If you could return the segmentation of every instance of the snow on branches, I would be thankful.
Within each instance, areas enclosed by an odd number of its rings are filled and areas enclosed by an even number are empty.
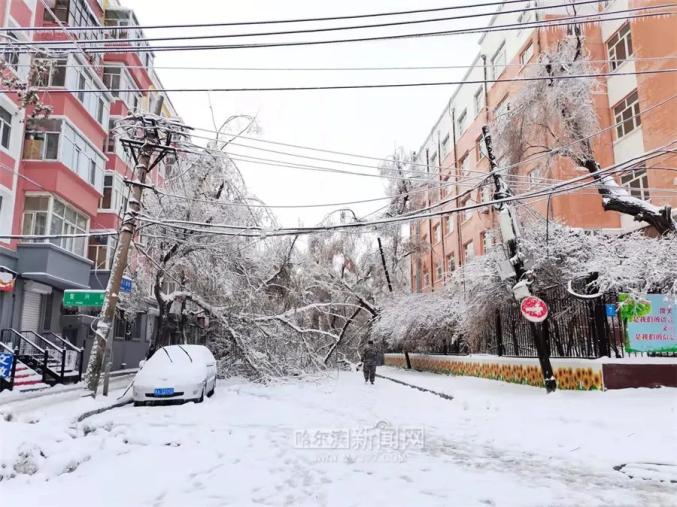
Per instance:
[[[508,109],[498,114],[493,125],[493,130],[498,158],[510,166],[536,155],[545,155],[545,167],[563,157],[589,172],[596,181],[604,209],[633,216],[635,220],[650,223],[660,234],[677,231],[677,225],[671,214],[671,206],[660,207],[633,196],[609,175],[600,174],[601,168],[593,148],[596,136],[601,133],[595,107],[594,95],[599,92],[600,80],[588,77],[578,77],[595,73],[585,58],[581,35],[575,28],[573,33],[564,38],[552,51],[541,56],[541,64],[527,71],[529,77],[545,78],[524,86],[518,95],[511,97]],[[634,166],[650,167],[640,160]],[[628,163],[628,168],[635,167]]]

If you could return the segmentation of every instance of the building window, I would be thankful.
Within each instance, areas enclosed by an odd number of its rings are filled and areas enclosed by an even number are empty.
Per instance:
[[[484,91],[481,85],[477,90],[474,95],[474,111],[476,116],[481,112],[484,107],[485,103],[485,98]]]
[[[464,209],[463,212],[463,220],[464,222],[470,220],[473,216],[475,210],[473,209]],[[474,204],[472,200],[470,195],[466,195],[461,202],[461,207],[472,206],[470,205]]]
[[[470,165],[470,161],[469,154],[467,151],[463,156],[459,164],[461,168],[461,174],[465,176],[469,173],[471,167]]]
[[[76,95],[78,99],[89,113],[93,117],[103,126],[107,125],[108,104],[94,79],[89,75],[87,70],[83,68],[75,70],[74,77],[70,79],[70,85],[76,87],[78,91]]]
[[[9,149],[11,138],[12,120],[12,116],[7,110],[0,106],[0,144],[4,149]]]
[[[479,161],[487,155],[486,150],[486,146],[485,144],[483,135],[481,135],[476,139],[475,146],[475,152],[476,160]]]
[[[26,131],[24,145],[23,158],[29,160],[58,160],[75,172],[84,180],[88,182],[100,190],[103,184],[103,175],[105,160],[91,144],[65,121],[58,119],[32,120]]]
[[[102,196],[99,203],[99,209],[104,210],[119,212],[123,211],[126,208],[127,200],[124,196],[124,184],[119,176],[112,172],[108,172],[104,177],[104,183]]]
[[[491,69],[490,78],[495,81],[502,73],[505,68],[506,62],[506,52],[505,45],[504,42],[494,55],[491,60]]]
[[[128,109],[133,110],[137,109],[138,103],[139,93],[136,85],[126,70],[119,66],[106,66],[104,69],[103,81],[106,86],[112,95],[124,101]]]
[[[509,106],[508,97],[506,94],[501,100],[495,108],[494,111],[494,118],[496,119],[504,115],[509,111]]]
[[[87,230],[87,217],[53,196],[27,196],[25,200],[22,234],[27,235],[63,235],[86,234]],[[59,238],[50,238],[49,242],[71,252],[80,255],[85,255],[85,237],[61,237]],[[46,240],[35,240],[41,242]]]
[[[438,262],[436,262],[435,266],[435,270],[436,280],[439,281],[443,280],[444,275],[444,271],[442,263]]]
[[[18,72],[18,68],[20,59],[20,54],[18,46],[16,46],[11,42],[16,40],[19,41],[21,40],[15,32],[9,31],[5,34],[9,40],[3,38],[4,47],[2,57],[7,67],[11,68],[15,73]]]
[[[46,0],[46,5],[52,12],[55,15],[53,16],[46,7],[43,14],[43,21],[56,23],[57,20],[64,24],[68,24],[69,6],[69,0]]]
[[[448,133],[443,139],[441,143],[441,156],[442,158],[446,156],[448,154],[449,150],[449,142],[450,138]]]
[[[611,70],[613,71],[617,69],[622,63],[633,55],[632,38],[629,23],[626,22],[618,31],[611,36],[607,42],[607,47]]]
[[[430,275],[426,269],[424,269],[423,278],[423,286],[426,287],[430,285]]]
[[[629,190],[632,196],[644,200],[649,200],[650,197],[649,188],[648,176],[645,165],[643,164],[633,168],[630,172],[621,175],[621,184]]]
[[[62,120],[46,119],[36,121],[32,121],[26,130],[23,153],[23,158],[30,160],[57,160],[59,153],[59,142],[62,124]]]
[[[445,229],[444,233],[448,235],[449,234],[453,232],[454,228],[454,226],[453,215],[446,215],[444,218],[444,229]]]
[[[455,270],[456,266],[454,253],[447,254],[446,261],[447,270],[450,274],[451,273]]]
[[[523,66],[527,64],[531,59],[533,55],[533,43],[529,42],[528,46],[524,49],[520,55],[520,64]]]
[[[481,237],[483,254],[487,254],[494,245],[494,236],[492,231],[485,231],[481,233]]]
[[[110,236],[104,235],[100,236],[90,236],[88,247],[88,259],[94,263],[94,270],[109,270],[112,264],[112,260],[114,252],[113,246],[113,242]]]
[[[51,59],[53,58],[38,58],[35,63],[45,67],[45,70],[38,75],[36,85],[47,87],[64,87],[66,83],[67,67],[67,58]]]
[[[464,109],[459,115],[457,118],[456,123],[457,132],[459,136],[464,132],[466,127],[467,113],[467,109]]]
[[[466,262],[471,259],[475,256],[474,244],[472,240],[464,244],[464,258]]]
[[[432,233],[433,240],[433,244],[435,244],[441,241],[441,228],[440,224],[436,224],[433,228],[433,235]]]
[[[613,110],[616,124],[617,138],[619,139],[627,135],[641,125],[640,109],[637,90],[635,90],[624,99],[614,106]]]
[[[434,152],[430,158],[430,168],[436,171],[439,170],[437,158],[438,158],[437,152]]]

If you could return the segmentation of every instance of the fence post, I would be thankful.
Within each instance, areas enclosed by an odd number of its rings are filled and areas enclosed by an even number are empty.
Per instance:
[[[497,309],[495,319],[495,329],[497,348],[497,352],[498,356],[504,356],[504,348],[502,336],[502,327],[500,310]]]
[[[14,348],[14,356],[10,375],[9,390],[12,391],[14,387],[16,369],[18,358],[19,352],[18,348]]]
[[[596,298],[593,303],[595,321],[597,349],[597,357],[606,356],[611,357],[608,323],[606,319],[606,312],[604,303],[600,298]]]

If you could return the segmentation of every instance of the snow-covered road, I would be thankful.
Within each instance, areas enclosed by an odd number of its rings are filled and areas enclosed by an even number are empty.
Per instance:
[[[371,387],[362,383],[359,374],[343,372],[320,379],[288,382],[267,387],[238,381],[221,382],[214,397],[201,405],[135,408],[128,406],[98,415],[70,427],[47,416],[37,422],[0,422],[0,465],[4,474],[18,464],[21,473],[0,483],[0,497],[5,505],[38,506],[102,506],[355,505],[531,505],[536,506],[581,505],[673,506],[677,498],[677,483],[632,479],[612,468],[616,465],[647,462],[675,464],[677,453],[677,391],[668,389],[597,393],[562,392],[547,396],[540,389],[469,378],[456,378],[382,368],[389,375],[455,396],[451,401],[384,380]]]

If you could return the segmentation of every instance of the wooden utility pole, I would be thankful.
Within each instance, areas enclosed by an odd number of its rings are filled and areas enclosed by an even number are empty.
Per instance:
[[[499,211],[499,222],[504,244],[508,252],[510,264],[513,266],[516,282],[513,288],[513,293],[518,302],[530,293],[527,283],[528,274],[524,264],[524,256],[519,243],[519,229],[513,207],[508,204],[502,202],[496,206]],[[545,335],[543,323],[529,323],[532,333],[544,379],[545,388],[548,393],[556,391],[556,380],[554,376],[550,360],[549,342]],[[512,196],[512,192],[499,172],[493,152],[492,141],[489,129],[486,125],[482,127],[485,144],[495,186],[494,201]]]
[[[117,244],[105,295],[105,300],[98,319],[85,377],[88,389],[96,396],[103,366],[104,358],[107,349],[110,362],[112,350],[112,339],[111,330],[119,297],[120,287],[124,272],[127,266],[129,249],[137,226],[137,220],[141,210],[142,195],[147,175],[150,171],[165,154],[160,155],[153,165],[150,160],[160,144],[159,134],[155,118],[160,116],[164,99],[162,95],[158,94],[152,103],[150,123],[144,118],[140,126],[136,129],[137,141],[141,141],[138,157],[135,157],[136,163],[130,198],[121,225]],[[147,123],[155,128],[146,128]],[[107,372],[111,371],[109,366]]]

